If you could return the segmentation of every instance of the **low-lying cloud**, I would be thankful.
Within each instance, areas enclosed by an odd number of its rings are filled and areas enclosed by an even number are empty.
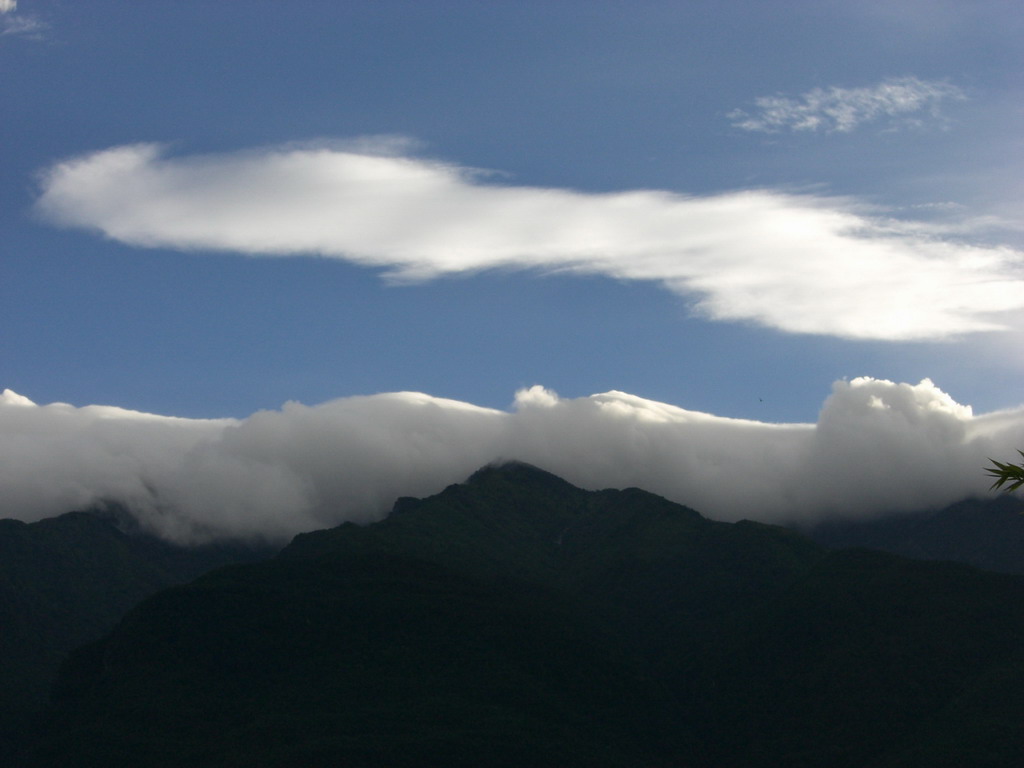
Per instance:
[[[852,200],[756,189],[696,197],[651,190],[596,194],[564,189],[501,185],[475,170],[395,153],[394,142],[375,154],[370,143],[350,146],[287,147],[224,155],[169,157],[160,146],[149,144],[117,147],[57,163],[42,175],[37,211],[54,224],[89,229],[132,246],[224,251],[266,256],[319,255],[384,269],[391,279],[419,280],[496,268],[598,274],[617,279],[656,281],[692,302],[695,311],[713,320],[751,322],[788,332],[895,341],[946,338],[970,332],[1004,330],[1024,305],[1024,253],[1011,248],[966,242],[951,226],[896,220],[868,214]]]
[[[888,128],[922,124],[922,115],[934,120],[940,117],[939,109],[942,102],[965,100],[967,95],[959,88],[944,81],[926,81],[909,76],[887,79],[873,86],[854,88],[829,87],[813,89],[795,98],[778,94],[757,98],[752,113],[739,109],[729,114],[733,126],[748,131],[771,133],[786,131],[827,132],[849,133],[861,125],[886,119]]]
[[[588,489],[637,486],[688,505],[715,519],[795,522],[942,506],[967,496],[987,493],[989,482],[983,470],[988,457],[1013,457],[1024,442],[1024,408],[977,416],[926,380],[914,385],[863,378],[835,383],[816,424],[772,424],[714,416],[615,392],[568,400],[538,386],[518,392],[512,411],[501,411],[409,392],[345,398],[314,406],[292,403],[239,420],[180,419],[99,406],[39,405],[7,389],[0,398],[0,516],[30,521],[103,502],[118,502],[129,507],[143,529],[183,544],[225,538],[284,540],[291,535],[348,521],[369,522],[385,516],[398,496],[426,496],[465,478],[485,463],[513,459],[533,463]]]

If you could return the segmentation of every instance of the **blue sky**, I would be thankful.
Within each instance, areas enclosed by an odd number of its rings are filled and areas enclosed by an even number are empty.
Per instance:
[[[862,376],[915,383],[926,376],[977,413],[1024,403],[1022,205],[1024,17],[1013,2],[292,2],[64,2],[0,1],[0,103],[4,104],[0,186],[0,385],[40,403],[102,404],[183,417],[240,417],[293,400],[313,404],[340,397],[409,390],[505,410],[519,389],[539,384],[570,398],[616,390],[698,411],[770,422],[813,422],[834,381]]]

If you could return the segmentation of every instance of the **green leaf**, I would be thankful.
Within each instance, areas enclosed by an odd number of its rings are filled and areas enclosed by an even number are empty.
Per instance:
[[[1000,462],[990,458],[989,460],[993,466],[985,467],[986,472],[995,479],[990,490],[1001,489],[1009,493],[1024,486],[1024,463],[1022,465]],[[1018,449],[1018,452],[1024,460],[1024,452]]]

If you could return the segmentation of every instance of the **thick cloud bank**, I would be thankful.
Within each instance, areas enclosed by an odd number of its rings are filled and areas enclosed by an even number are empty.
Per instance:
[[[484,463],[507,459],[529,461],[586,488],[639,486],[693,507],[714,519],[786,522],[937,506],[987,490],[986,457],[1012,457],[1024,441],[1024,408],[976,416],[926,380],[915,386],[865,378],[836,382],[816,424],[770,424],[718,417],[615,392],[568,400],[538,386],[518,393],[513,411],[504,412],[411,392],[340,399],[312,407],[290,402],[278,411],[262,411],[242,420],[190,420],[151,415],[103,406],[38,405],[7,389],[0,398],[0,516],[34,520],[105,500],[129,505],[144,528],[176,542],[196,542],[219,538],[283,539],[296,533],[350,521],[365,522],[384,517],[398,495],[427,496],[463,479]]]
[[[134,246],[235,251],[255,255],[322,255],[387,269],[394,278],[421,279],[493,268],[584,272],[631,280],[654,280],[693,301],[696,309],[712,319],[754,322],[789,332],[890,340],[931,339],[1006,328],[1006,313],[1024,308],[1024,254],[1010,248],[964,243],[942,227],[868,216],[849,200],[757,190],[696,197],[646,190],[606,194],[492,184],[470,169],[361,148],[289,147],[226,155],[168,158],[156,144],[116,147],[55,164],[43,176],[37,211],[56,224],[90,229]]]

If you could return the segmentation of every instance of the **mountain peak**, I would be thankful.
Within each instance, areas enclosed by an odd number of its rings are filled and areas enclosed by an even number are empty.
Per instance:
[[[563,479],[534,465],[518,460],[502,460],[485,465],[473,473],[466,481],[465,485],[475,485],[493,481],[497,479],[504,481],[513,481],[519,483],[541,483],[551,486],[557,485],[575,487]]]

